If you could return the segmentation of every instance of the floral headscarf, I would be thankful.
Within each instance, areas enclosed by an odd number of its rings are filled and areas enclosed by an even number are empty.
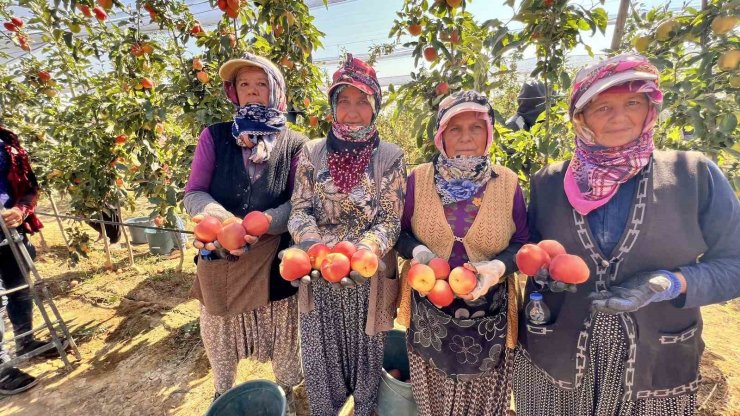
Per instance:
[[[378,145],[380,141],[375,123],[381,104],[381,90],[374,69],[361,60],[348,54],[345,63],[333,74],[333,83],[329,91],[329,97],[334,122],[327,138],[327,161],[330,175],[334,183],[342,193],[349,193],[353,187],[360,182],[365,171],[369,165],[374,150]],[[339,123],[336,112],[338,95],[347,87],[355,87],[367,95],[372,106],[374,114],[369,125],[360,127]]]
[[[435,172],[435,184],[439,195],[444,205],[470,199],[486,184],[491,177],[491,165],[489,153],[492,142],[493,109],[485,96],[475,91],[469,90],[457,92],[444,99],[439,105],[434,142],[440,153],[433,161]],[[475,112],[479,118],[486,121],[487,129],[487,140],[485,152],[483,156],[466,156],[448,157],[444,147],[443,134],[451,118],[463,112]]]
[[[576,148],[564,178],[565,191],[569,201],[576,211],[584,215],[605,204],[615,195],[620,185],[633,177],[649,163],[654,148],[653,137],[659,107],[662,102],[663,95],[658,85],[659,72],[647,59],[639,55],[626,54],[617,56],[580,71],[574,83],[570,106],[570,112],[576,134]],[[625,145],[613,147],[606,147],[596,144],[594,134],[584,123],[582,111],[597,95],[610,92],[622,92],[645,93],[651,104],[641,135]]]
[[[275,141],[279,133],[285,128],[286,120],[285,112],[287,107],[285,82],[282,73],[272,62],[265,58],[248,52],[239,59],[231,60],[223,65],[220,71],[223,75],[225,68],[228,73],[229,77],[223,77],[223,88],[228,98],[235,106],[235,113],[232,126],[232,135],[240,147],[252,147],[252,154],[249,159],[255,163],[262,163],[269,159],[271,152],[275,145]],[[249,66],[261,68],[267,75],[270,91],[270,97],[268,106],[256,104],[239,105],[236,87],[236,77],[239,70]]]

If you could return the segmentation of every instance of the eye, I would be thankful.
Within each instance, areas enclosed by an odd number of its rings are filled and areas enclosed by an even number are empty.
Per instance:
[[[606,112],[610,109],[608,105],[607,107],[606,105],[604,106],[598,107],[594,110],[597,112],[602,112],[600,113]]]

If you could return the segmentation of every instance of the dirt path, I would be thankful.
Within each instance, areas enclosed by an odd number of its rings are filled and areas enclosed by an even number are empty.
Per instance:
[[[38,268],[49,281],[58,307],[72,329],[82,354],[82,361],[68,374],[60,373],[61,360],[37,361],[24,366],[25,370],[41,378],[40,385],[25,394],[11,397],[0,397],[0,414],[5,415],[203,415],[213,396],[212,378],[198,331],[197,302],[186,299],[194,270],[191,260],[194,250],[188,250],[185,270],[181,273],[174,272],[179,258],[167,259],[147,255],[145,246],[135,246],[137,267],[114,272],[101,269],[104,262],[102,250],[97,246],[91,257],[74,268],[68,266],[58,229],[50,223],[45,230],[45,237],[52,249],[40,252]],[[704,403],[701,415],[740,415],[740,329],[737,323],[740,315],[740,300],[704,309],[706,352],[702,365],[704,378],[698,403]],[[247,360],[239,365],[237,382],[260,378],[274,380],[270,366]],[[120,248],[113,250],[117,267],[126,267],[126,250]],[[305,392],[299,389],[300,414],[307,414]]]

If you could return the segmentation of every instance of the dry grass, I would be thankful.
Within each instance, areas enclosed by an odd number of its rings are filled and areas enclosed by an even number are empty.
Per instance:
[[[60,360],[35,361],[23,367],[27,371],[42,378],[40,385],[25,394],[0,399],[0,415],[40,415],[52,412],[56,415],[90,414],[101,415],[202,415],[209,406],[213,394],[212,377],[199,335],[197,301],[188,299],[187,294],[194,275],[193,249],[186,250],[185,269],[180,273],[174,271],[180,259],[149,256],[146,246],[135,246],[136,268],[129,267],[125,248],[113,249],[115,271],[104,270],[105,257],[100,243],[96,245],[90,257],[75,268],[68,267],[59,229],[50,219],[43,218],[46,224],[43,234],[50,248],[40,251],[37,266],[50,285],[57,305],[70,326],[83,357],[70,373],[62,373]],[[704,308],[706,352],[702,371],[705,377],[700,394],[701,415],[740,415],[740,327],[737,323],[740,312],[740,301]],[[246,360],[239,364],[237,382],[261,378],[275,380],[269,365]],[[308,414],[305,392],[301,387],[298,392],[300,414]],[[39,236],[34,236],[34,244],[39,247]]]

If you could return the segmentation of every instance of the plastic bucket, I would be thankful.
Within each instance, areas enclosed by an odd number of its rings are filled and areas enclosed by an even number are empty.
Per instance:
[[[270,381],[264,380],[256,380],[243,383],[229,390],[212,403],[205,416],[242,416],[246,415],[255,416],[284,416],[286,409],[286,398],[282,389],[276,384]]]
[[[173,239],[170,231],[164,231],[153,229],[145,229],[146,238],[149,245],[150,253],[160,255],[167,255],[173,250],[174,246]]]
[[[408,416],[417,415],[417,407],[412,394],[411,384],[401,381],[409,379],[410,372],[406,342],[406,332],[399,330],[390,330],[386,335],[384,350],[383,367],[377,399],[377,406],[376,411],[379,416]],[[401,372],[401,380],[396,379],[386,372],[394,368]]]
[[[146,244],[147,240],[144,228],[134,227],[128,226],[128,231],[131,238],[130,242],[135,245],[142,244]],[[151,221],[149,217],[134,217],[124,221],[124,224],[147,225],[151,225]]]

